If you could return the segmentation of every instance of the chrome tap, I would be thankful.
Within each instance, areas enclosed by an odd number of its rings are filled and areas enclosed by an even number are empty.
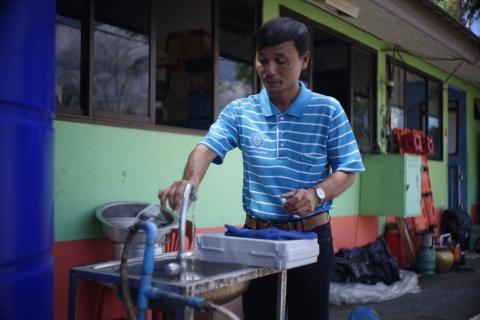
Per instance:
[[[189,182],[185,187],[180,210],[179,215],[178,240],[178,249],[177,260],[180,265],[180,280],[186,280],[185,274],[186,268],[186,261],[185,242],[186,222],[186,218],[188,207],[188,203],[190,199],[193,202],[197,200],[197,196],[194,185]]]
[[[192,183],[188,183],[185,187],[180,209],[179,214],[178,241],[178,251],[176,259],[176,262],[172,262],[165,266],[161,268],[157,269],[166,274],[173,275],[179,275],[179,281],[186,281],[186,268],[187,270],[186,261],[185,243],[186,223],[186,217],[188,208],[188,204],[189,200],[196,201],[197,197],[195,190],[195,188]]]

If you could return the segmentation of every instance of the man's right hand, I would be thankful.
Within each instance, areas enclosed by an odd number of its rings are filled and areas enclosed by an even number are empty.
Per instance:
[[[184,192],[186,185],[191,181],[185,180],[175,181],[170,187],[158,190],[158,197],[160,200],[162,210],[166,208],[167,199],[169,205],[171,209],[175,211],[180,209],[181,204]],[[194,185],[196,191],[198,187]],[[190,207],[190,200],[188,205]]]
[[[199,143],[190,154],[183,175],[183,180],[174,182],[170,187],[158,190],[158,196],[160,200],[162,209],[166,208],[167,199],[171,209],[175,211],[180,209],[181,203],[186,185],[190,182],[193,184],[196,192],[198,192],[198,188],[210,164],[215,158],[217,155],[205,146],[200,144]],[[190,200],[188,206],[190,206]]]

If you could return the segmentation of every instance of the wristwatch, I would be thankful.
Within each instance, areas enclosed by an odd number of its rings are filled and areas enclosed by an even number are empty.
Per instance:
[[[317,188],[313,187],[309,187],[312,188],[315,190],[317,196],[320,200],[319,204],[322,203],[325,198],[325,191],[320,187]]]

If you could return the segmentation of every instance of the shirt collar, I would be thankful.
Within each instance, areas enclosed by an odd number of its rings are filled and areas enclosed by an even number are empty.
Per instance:
[[[284,113],[293,116],[297,117],[301,117],[304,113],[307,107],[312,94],[312,91],[305,87],[304,82],[299,81],[301,88],[300,93],[290,106]],[[266,89],[262,89],[259,95],[259,97],[263,113],[267,117],[281,113],[270,100],[268,95]]]

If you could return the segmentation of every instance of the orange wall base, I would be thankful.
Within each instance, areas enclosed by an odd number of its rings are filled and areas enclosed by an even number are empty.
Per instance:
[[[58,242],[54,243],[53,254],[55,259],[54,272],[54,286],[55,320],[67,320],[68,310],[69,276],[71,268],[108,261],[112,259],[111,245],[105,238],[93,239]],[[116,298],[112,290],[94,282],[79,279],[77,289],[77,320],[119,320],[127,318],[123,303]],[[335,249],[346,248],[351,248],[364,245],[375,240],[378,235],[378,217],[348,216],[346,217],[332,217],[333,242]],[[227,231],[223,226],[215,228],[198,229],[197,234]],[[146,318],[151,319],[151,314]]]
[[[374,241],[378,236],[378,217],[366,216],[360,216],[333,217],[331,221],[333,237],[333,244],[335,249],[345,248],[350,249],[357,246],[361,246]]]
[[[110,261],[112,257],[110,244],[105,238],[94,239],[59,242],[54,243],[53,254],[55,259],[54,270],[54,305],[55,320],[62,320],[67,319],[68,311],[69,276],[71,268],[81,266],[88,264]],[[91,281],[79,280],[77,289],[77,319],[82,320],[102,319],[105,320],[118,320],[127,318],[123,303],[116,299],[112,290],[108,289],[104,286]],[[103,294],[105,295],[105,300],[101,299]]]

